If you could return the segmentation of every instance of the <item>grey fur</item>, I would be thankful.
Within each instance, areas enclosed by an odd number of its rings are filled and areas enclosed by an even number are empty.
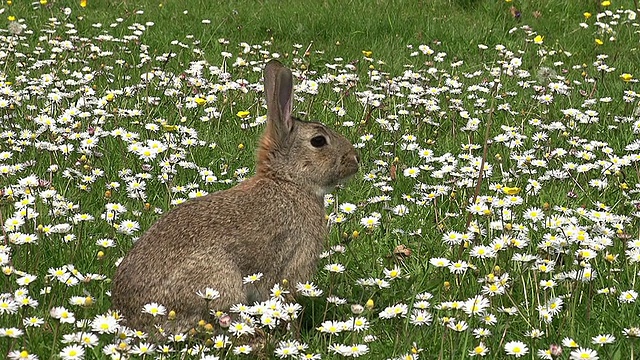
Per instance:
[[[311,279],[327,235],[323,195],[358,171],[358,156],[347,139],[319,123],[302,121],[291,117],[293,93],[293,78],[290,70],[273,59],[265,67],[264,79],[268,115],[267,126],[258,150],[256,175],[230,189],[185,202],[167,213],[138,240],[116,270],[112,288],[112,305],[124,316],[127,326],[150,331],[154,318],[141,312],[146,303],[157,302],[176,312],[176,319],[162,324],[169,332],[181,332],[189,329],[202,319],[208,319],[210,310],[227,310],[232,304],[266,300],[273,285],[287,279],[291,285]],[[220,298],[208,303],[195,293],[204,290],[207,286],[220,291]],[[242,277],[260,272],[265,276],[253,286],[243,286]],[[311,138],[324,135],[328,144],[318,148],[311,145]]]

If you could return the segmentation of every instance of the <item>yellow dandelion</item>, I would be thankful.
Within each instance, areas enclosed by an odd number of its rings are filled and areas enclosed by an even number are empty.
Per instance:
[[[592,15],[590,12],[584,12],[583,15],[585,19],[589,19]]]
[[[84,8],[85,7],[87,6],[87,0],[81,0],[80,2],[80,6]]]
[[[597,45],[603,45],[604,43],[601,39],[597,38],[596,37],[595,42]]]
[[[603,7],[607,7],[611,5],[611,2],[609,0],[605,0],[601,2],[601,4]]]
[[[372,55],[372,51],[362,50],[362,54],[367,58],[370,58]]]
[[[366,308],[368,309],[372,309],[374,307],[374,303],[373,299],[368,299],[365,305]]]
[[[240,111],[236,114],[239,118],[243,119],[249,116],[250,114],[250,112],[248,111]]]
[[[534,39],[534,43],[539,45],[543,43],[544,37],[545,36],[537,35]]]
[[[628,73],[624,73],[620,75],[620,77],[623,81],[628,82],[633,79],[633,75]]]

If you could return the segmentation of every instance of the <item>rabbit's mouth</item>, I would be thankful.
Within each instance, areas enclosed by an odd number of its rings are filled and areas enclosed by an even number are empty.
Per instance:
[[[348,154],[343,157],[341,167],[342,171],[340,178],[338,182],[343,183],[357,173],[359,169],[360,158],[356,152]]]
[[[335,180],[323,186],[319,186],[315,191],[317,195],[322,196],[332,192],[337,188],[342,189],[346,187],[346,184],[357,172],[358,169],[356,165],[355,170],[345,171],[338,176]]]
[[[353,164],[348,166],[343,167],[339,177],[336,178],[338,179],[331,184],[330,185],[331,188],[343,188],[348,181],[358,172],[359,168],[358,163]]]

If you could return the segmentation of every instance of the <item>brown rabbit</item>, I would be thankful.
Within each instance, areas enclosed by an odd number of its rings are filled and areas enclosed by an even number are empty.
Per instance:
[[[141,312],[145,304],[156,302],[176,312],[176,319],[163,324],[168,331],[181,332],[193,327],[199,320],[208,318],[210,310],[226,310],[233,304],[266,300],[273,285],[287,278],[291,285],[311,279],[327,235],[323,196],[338,184],[356,173],[358,169],[358,155],[347,139],[319,123],[302,121],[291,116],[293,95],[293,77],[291,71],[275,60],[271,60],[264,70],[264,86],[267,103],[267,125],[258,149],[256,175],[230,189],[187,201],[168,212],[139,239],[118,267],[113,279],[112,304],[124,317],[129,327],[150,330],[153,316]],[[221,297],[208,303],[196,294],[208,287],[218,290]],[[263,272],[263,279],[251,286],[243,285],[243,276]]]

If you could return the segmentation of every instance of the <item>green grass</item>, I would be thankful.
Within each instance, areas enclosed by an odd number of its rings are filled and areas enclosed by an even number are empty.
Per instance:
[[[527,359],[555,345],[563,347],[558,359],[569,359],[573,350],[566,339],[597,352],[601,359],[631,359],[638,350],[638,226],[640,146],[631,146],[639,135],[637,81],[622,81],[621,74],[637,74],[639,21],[630,19],[631,1],[605,7],[599,2],[541,1],[528,3],[480,0],[406,2],[400,1],[242,1],[217,3],[206,1],[89,1],[87,8],[68,1],[2,3],[1,29],[26,25],[18,36],[3,30],[0,54],[0,220],[5,225],[0,236],[0,264],[5,274],[0,279],[0,354],[15,358],[37,355],[41,359],[72,358],[61,354],[62,349],[79,341],[63,342],[64,335],[92,330],[85,322],[110,310],[108,291],[116,264],[139,235],[186,194],[171,187],[193,185],[209,193],[231,187],[239,180],[238,169],[253,173],[255,148],[263,126],[243,127],[265,113],[261,92],[256,91],[263,63],[275,53],[304,80],[317,80],[318,94],[300,92],[295,111],[337,129],[360,148],[362,171],[337,193],[337,201],[327,207],[327,213],[345,218],[332,226],[328,243],[346,250],[323,259],[314,281],[323,292],[321,298],[297,298],[303,309],[300,335],[281,328],[266,330],[268,341],[261,355],[270,358],[282,341],[296,339],[309,345],[305,352],[338,359],[334,345],[367,344],[369,359],[401,358],[466,359],[481,343],[489,349],[488,358],[514,358],[505,352],[506,344],[519,340],[528,346]],[[202,334],[183,343],[170,343],[175,351],[169,357],[201,357],[197,344],[208,345],[207,354],[235,359],[232,349],[250,340],[231,336],[233,344],[222,350],[211,349],[211,335]],[[102,350],[114,343],[126,354],[142,341],[131,334],[122,337],[94,332],[98,343],[85,346],[85,358],[108,358]],[[127,147],[135,143],[114,134],[115,129],[138,134],[138,141],[156,140],[172,146],[147,163]],[[317,330],[323,321],[345,321],[353,315],[367,318],[369,329],[330,335]],[[428,292],[432,324],[417,327],[410,319],[419,294]],[[467,315],[460,304],[481,294],[490,301],[484,313]],[[469,268],[458,275],[429,261],[436,258],[468,262]],[[496,247],[496,239],[508,239],[494,257],[481,258],[471,255],[481,244]],[[61,116],[84,96],[88,117],[76,115],[67,123]],[[132,175],[148,178],[140,199],[126,189]],[[107,203],[119,204],[128,210],[113,222],[102,219]],[[77,325],[62,322],[49,312],[60,305],[74,313]],[[385,279],[385,270],[399,269],[399,276],[387,275],[388,288],[358,284],[365,278]],[[563,305],[548,323],[539,314],[553,299],[562,299]],[[384,308],[398,304],[407,305],[407,316],[381,319]],[[475,238],[451,245],[442,239],[453,233],[470,233],[481,227]],[[162,161],[178,156],[170,181],[162,182]],[[113,227],[125,220],[138,221],[140,230],[128,235]],[[554,94],[550,105],[538,100],[556,86],[567,86],[566,94]],[[66,278],[78,283],[66,284],[52,276],[52,270],[67,265]],[[382,96],[376,107],[359,101],[365,91]],[[505,213],[496,200],[507,199],[512,191],[523,203],[508,205]],[[219,181],[207,183],[192,165],[212,171]],[[215,94],[215,99],[194,107],[185,106],[192,98]],[[605,333],[616,337],[609,345],[596,345],[591,338]],[[482,292],[493,281],[505,289],[494,297]],[[322,268],[329,263],[343,264],[345,272],[337,275]],[[476,215],[467,210],[475,199],[488,206]],[[55,130],[38,123],[44,114],[58,122]],[[82,151],[81,140],[96,135],[98,144]],[[46,97],[56,89],[67,94],[56,104]],[[198,77],[187,71],[195,61],[205,65]],[[38,243],[21,244],[19,234],[33,234]],[[223,86],[244,78],[247,91]],[[329,294],[347,300],[343,306],[326,302]],[[354,75],[357,79],[341,85],[333,76]],[[39,328],[23,324],[28,317],[43,319]],[[360,222],[373,214],[379,223],[368,228]],[[350,215],[338,208],[345,202],[358,206]],[[84,305],[69,303],[72,296],[91,297]],[[475,338],[473,329],[490,329],[491,335]],[[597,15],[613,32],[597,30]],[[69,224],[68,231],[50,232],[50,226]],[[466,129],[468,117],[478,119],[477,129]],[[113,239],[114,247],[96,245],[98,239]],[[597,276],[579,281],[586,269],[593,269]],[[553,279],[557,285],[545,290],[539,281]],[[361,315],[352,314],[350,305],[365,306]],[[500,136],[521,141],[520,147],[500,140]],[[591,119],[569,115],[567,109],[590,115]],[[393,212],[401,205],[410,211],[404,217]],[[23,185],[31,174],[39,180],[35,185]],[[28,284],[18,284],[27,275],[38,276]],[[478,176],[481,161],[492,168]],[[153,72],[155,78],[144,83],[140,76]],[[419,150],[429,149],[434,154],[425,160]],[[74,49],[57,50],[66,39]],[[238,56],[250,65],[232,66]],[[91,215],[92,221],[77,221],[81,214]],[[245,120],[236,115],[240,110],[251,113]],[[510,73],[505,64],[522,63]],[[11,219],[24,219],[24,223],[13,227]],[[404,172],[420,168],[416,178]],[[165,93],[180,79],[173,95]],[[58,197],[48,198],[46,190],[54,190]],[[241,42],[253,46],[245,54]],[[434,54],[422,54],[426,44]],[[537,192],[527,188],[539,181]],[[231,74],[221,78],[218,68]],[[207,113],[219,114],[203,122]],[[74,145],[67,154],[61,146]],[[531,337],[533,329],[545,334]],[[591,170],[574,169],[586,164]]]

